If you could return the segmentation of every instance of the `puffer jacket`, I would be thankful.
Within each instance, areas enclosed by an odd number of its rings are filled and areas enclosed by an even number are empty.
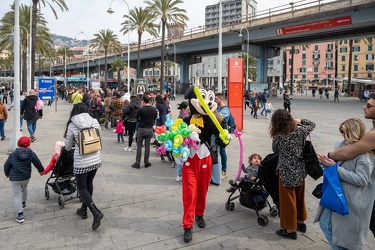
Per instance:
[[[78,150],[79,147],[77,143],[78,141],[78,133],[83,129],[93,127],[98,128],[100,132],[100,126],[97,120],[93,118],[87,113],[83,113],[76,115],[71,118],[71,122],[68,126],[68,128],[65,140],[65,150],[70,151],[74,145],[77,150],[74,151],[74,168],[76,169],[80,168],[84,168],[96,165],[102,162],[100,151],[85,155],[80,155]]]
[[[126,109],[124,113],[124,116],[126,116],[128,122],[136,122],[135,117],[139,108],[141,105],[140,101],[136,100],[131,100],[131,101]]]
[[[28,96],[23,100],[21,108],[21,115],[23,115],[23,119],[26,120],[31,120],[35,121],[39,119],[39,118],[43,116],[42,109],[38,111],[36,111],[35,107],[36,101],[37,103],[38,97],[35,95],[31,95],[29,96]]]
[[[31,178],[31,162],[38,170],[38,172],[43,172],[44,170],[43,166],[41,162],[35,153],[29,148],[16,148],[16,150],[10,154],[7,160],[4,165],[4,170],[5,176],[9,176],[10,181],[20,181],[27,180]]]

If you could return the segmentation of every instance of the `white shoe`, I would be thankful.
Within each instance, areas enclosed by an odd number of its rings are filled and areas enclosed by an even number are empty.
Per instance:
[[[132,148],[131,147],[127,147],[123,149],[127,152],[131,152],[132,150]]]
[[[116,133],[116,129],[114,129],[113,132]]]
[[[182,181],[182,176],[177,176],[176,179],[177,182]]]

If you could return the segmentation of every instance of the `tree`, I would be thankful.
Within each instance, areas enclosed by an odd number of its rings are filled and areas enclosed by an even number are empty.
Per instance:
[[[255,81],[257,76],[257,59],[253,56],[250,54],[244,53],[239,57],[244,59],[244,68],[245,66],[244,74],[244,78],[246,79],[246,59],[248,62],[248,76],[251,80]],[[244,81],[246,82],[246,80]]]
[[[63,59],[62,63],[63,63],[65,67],[66,58],[74,57],[74,53],[71,51],[69,47],[65,46],[62,46],[60,47],[56,50],[56,56],[58,57],[62,57]],[[64,77],[66,76],[66,72],[64,72]],[[64,71],[66,70],[64,67]]]
[[[155,37],[159,36],[156,28],[159,26],[153,23],[155,19],[155,15],[151,14],[148,10],[141,7],[136,7],[132,10],[130,10],[129,15],[122,16],[127,20],[121,24],[124,27],[119,31],[122,31],[124,35],[129,32],[137,30],[138,36],[138,42],[137,65],[137,78],[140,78],[141,74],[140,63],[140,51],[142,35],[145,31],[146,32]]]
[[[28,35],[30,31],[30,12],[31,10],[29,6],[23,5],[21,4],[19,8],[20,39],[20,42],[22,46],[21,54],[22,62],[22,84],[21,89],[26,90],[27,86],[27,57],[28,43],[29,39]],[[11,7],[11,11],[5,13],[4,17],[0,20],[1,24],[0,29],[0,36],[5,38],[0,42],[0,49],[6,49],[13,52],[14,42],[13,33],[15,9],[14,3]],[[52,35],[47,27],[47,23],[40,12],[36,17],[38,25],[36,26],[38,35],[35,41],[35,47],[39,54],[44,55],[47,51],[53,47]],[[34,81],[34,77],[32,77],[32,86]]]
[[[182,25],[185,27],[187,26],[185,21],[189,20],[185,12],[187,11],[176,6],[185,2],[182,0],[144,0],[148,7],[149,12],[154,14],[156,18],[160,18],[159,32],[161,27],[162,34],[161,37],[161,59],[160,82],[160,92],[163,92],[164,68],[164,57],[165,35],[165,31],[167,22],[173,23],[177,25]]]
[[[94,39],[90,40],[91,46],[91,47],[95,47],[97,43],[99,48],[101,45],[104,49],[105,65],[105,82],[104,87],[106,90],[108,86],[107,81],[108,76],[107,75],[107,66],[108,68],[107,61],[107,57],[108,49],[113,49],[116,51],[121,51],[121,45],[116,34],[114,34],[112,30],[107,29],[103,29],[99,31],[99,33],[94,34]],[[127,80],[130,81],[130,79]]]
[[[119,88],[120,86],[121,79],[120,75],[120,71],[124,69],[127,65],[127,64],[124,59],[120,58],[115,58],[111,64],[111,68],[109,70],[118,72],[117,73],[118,79]]]
[[[38,12],[40,15],[41,3],[44,7],[47,5],[50,7],[53,12],[56,19],[57,19],[57,14],[51,3],[53,3],[57,5],[61,10],[62,11],[67,11],[69,10],[65,2],[65,0],[32,0],[33,5],[32,8],[32,26],[31,31],[32,37],[31,66],[31,74],[32,78],[31,81],[32,87],[33,89],[35,70],[35,64],[36,44],[37,34]]]

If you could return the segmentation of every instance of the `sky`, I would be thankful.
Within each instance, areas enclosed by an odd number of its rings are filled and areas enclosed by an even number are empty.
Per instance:
[[[102,29],[112,29],[117,36],[122,44],[127,43],[128,37],[120,32],[121,24],[124,20],[123,15],[127,14],[128,9],[123,0],[66,0],[69,10],[68,12],[62,12],[57,5],[52,3],[52,0],[45,0],[53,5],[59,18],[56,20],[49,6],[42,7],[42,12],[48,23],[47,26],[53,34],[61,35],[82,40],[87,38],[83,35],[77,35],[82,31],[91,39]],[[207,5],[217,4],[220,0],[183,0],[184,4],[177,6],[186,10],[189,18],[187,29],[195,28],[204,25],[205,9]],[[257,10],[260,11],[284,5],[289,5],[290,0],[280,0],[276,1],[268,0],[256,0],[258,4]],[[6,12],[10,11],[10,6],[15,0],[1,0],[0,17],[1,19]],[[145,7],[144,0],[126,0],[130,9],[137,7]],[[131,42],[136,42],[138,37],[135,30],[130,35]],[[19,0],[21,4],[30,5],[31,0]],[[114,13],[111,15],[106,12],[110,6],[110,3]],[[143,34],[142,40],[153,38],[147,34]]]

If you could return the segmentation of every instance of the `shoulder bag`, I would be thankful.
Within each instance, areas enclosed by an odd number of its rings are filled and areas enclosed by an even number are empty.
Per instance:
[[[314,148],[311,142],[311,138],[309,134],[309,136],[310,140],[306,140],[305,143],[302,153],[303,158],[305,163],[305,168],[307,172],[307,174],[315,180],[319,179],[323,174],[323,170],[321,166],[317,156]]]

